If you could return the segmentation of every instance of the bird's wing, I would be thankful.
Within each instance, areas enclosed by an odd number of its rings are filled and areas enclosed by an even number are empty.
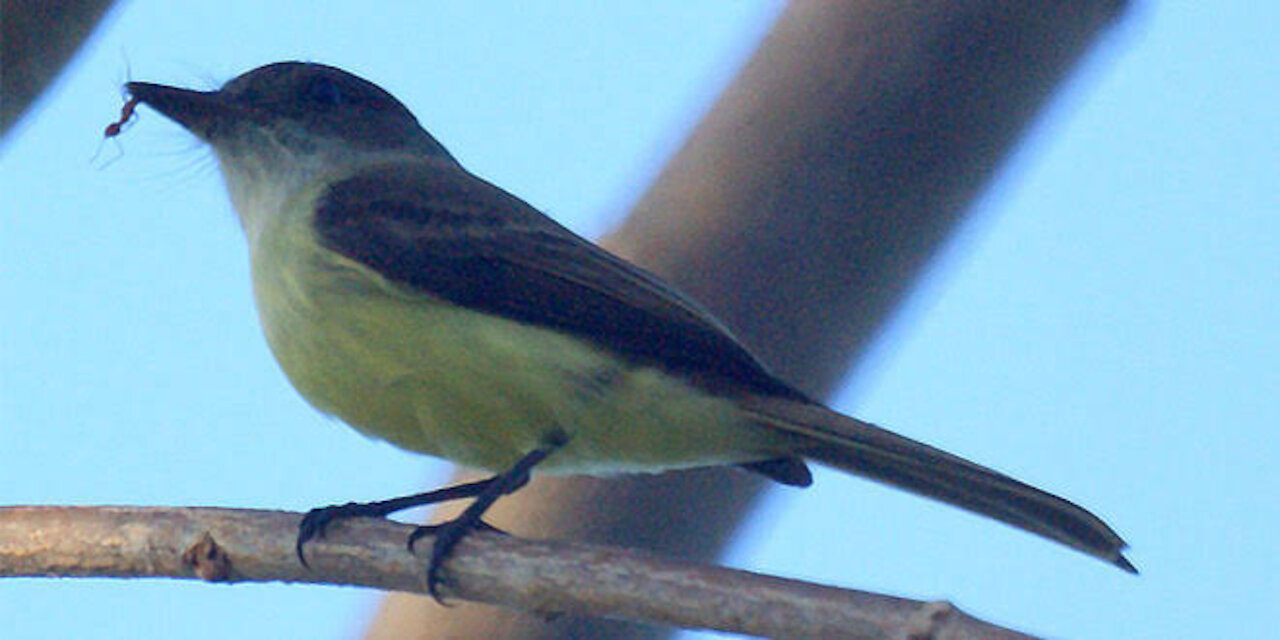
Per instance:
[[[319,198],[314,225],[325,246],[376,271],[387,280],[468,308],[564,332],[603,345],[629,360],[678,372],[696,384],[712,390],[760,392],[799,398],[801,394],[774,377],[712,315],[649,273],[626,262],[569,231],[523,201],[455,166],[424,163],[384,165],[337,182]]]

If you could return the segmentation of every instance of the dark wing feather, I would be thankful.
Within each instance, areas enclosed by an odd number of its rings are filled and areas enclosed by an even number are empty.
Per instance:
[[[554,328],[603,345],[625,358],[679,373],[706,389],[722,391],[745,390],[800,399],[803,395],[774,377],[707,312],[653,276],[572,233],[521,200],[451,164],[388,165],[339,181],[320,197],[314,227],[328,248],[366,265],[388,279],[463,306],[538,326]]]

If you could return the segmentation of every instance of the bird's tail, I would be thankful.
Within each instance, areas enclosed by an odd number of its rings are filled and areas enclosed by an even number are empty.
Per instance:
[[[1138,573],[1122,552],[1127,545],[1119,535],[1099,518],[1076,504],[964,459],[816,404],[774,397],[738,399],[738,404],[755,420],[797,435],[807,442],[796,452],[807,458],[957,506],[987,516],[1058,542],[1109,562],[1131,573]]]

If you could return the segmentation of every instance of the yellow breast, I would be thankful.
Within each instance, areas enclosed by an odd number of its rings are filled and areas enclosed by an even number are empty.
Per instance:
[[[570,443],[545,462],[540,471],[593,472],[649,471],[757,459],[764,453],[783,450],[778,437],[742,419],[732,402],[706,394],[680,380],[649,367],[637,367],[572,336],[468,310],[389,282],[367,267],[320,247],[305,215],[276,217],[279,222],[261,230],[251,249],[256,300],[268,343],[291,382],[314,406],[345,421],[359,431],[409,449],[492,470],[504,469],[557,432],[567,435]]]

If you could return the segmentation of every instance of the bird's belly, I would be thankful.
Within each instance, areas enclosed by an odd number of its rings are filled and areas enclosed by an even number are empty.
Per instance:
[[[707,394],[654,368],[636,366],[572,336],[469,310],[401,290],[356,264],[284,269],[255,265],[255,280],[260,316],[274,354],[293,384],[312,404],[366,434],[409,449],[492,470],[503,470],[557,433],[568,437],[568,444],[545,461],[538,470],[565,473],[607,473],[658,470],[756,460],[785,450],[779,436],[744,420],[730,401]]]

